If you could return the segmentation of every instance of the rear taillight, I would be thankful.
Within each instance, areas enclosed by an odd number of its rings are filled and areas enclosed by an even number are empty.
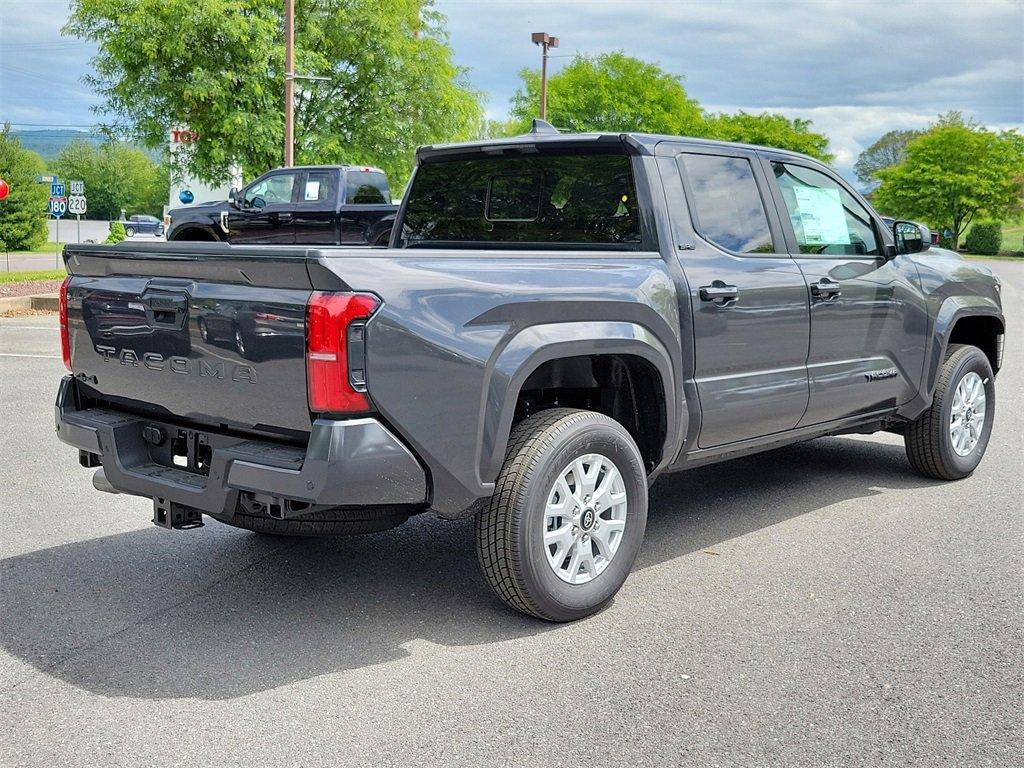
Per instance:
[[[64,364],[69,371],[71,370],[71,356],[68,323],[68,289],[71,278],[69,275],[64,280],[60,288],[59,297],[59,312],[60,334],[62,357]]]
[[[306,352],[308,400],[310,410],[317,413],[344,413],[363,412],[370,409],[366,391],[363,332],[365,319],[369,317],[380,304],[376,296],[361,294],[314,292],[307,303],[306,322]]]

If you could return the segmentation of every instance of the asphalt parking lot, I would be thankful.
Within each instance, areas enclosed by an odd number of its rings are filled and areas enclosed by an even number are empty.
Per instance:
[[[573,765],[1021,765],[1024,761],[1024,453],[1024,263],[991,262],[1003,279],[1009,331],[989,454],[973,477],[950,485],[912,475],[899,438],[889,435],[831,438],[661,479],[654,487],[648,533],[637,568],[608,611],[574,625],[545,625],[503,609],[477,574],[469,526],[422,516],[389,533],[340,540],[269,540],[212,522],[200,530],[170,532],[154,527],[146,500],[96,493],[72,451],[52,434],[53,398],[62,369],[55,317],[0,318],[0,376],[4,403],[0,470],[0,764],[14,766]]]

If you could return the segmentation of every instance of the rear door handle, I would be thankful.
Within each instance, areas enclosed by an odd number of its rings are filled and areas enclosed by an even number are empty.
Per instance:
[[[810,287],[812,295],[815,297],[827,300],[841,295],[841,284],[823,277],[816,283],[812,283]]]
[[[284,211],[277,214],[280,221],[288,222],[292,220],[293,214],[290,212]]]
[[[715,280],[711,285],[699,287],[699,294],[702,301],[708,301],[716,304],[723,305],[738,298],[739,292],[738,288],[733,285],[728,285],[719,280]]]

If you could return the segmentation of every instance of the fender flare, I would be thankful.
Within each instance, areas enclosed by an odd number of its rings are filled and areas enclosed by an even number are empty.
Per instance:
[[[945,299],[937,312],[929,342],[930,346],[926,356],[925,380],[923,389],[930,401],[935,389],[939,371],[945,356],[952,330],[960,319],[967,317],[993,317],[1005,333],[1005,318],[998,304],[988,297],[976,296],[952,296]]]
[[[639,357],[651,363],[660,377],[663,389],[666,433],[661,460],[655,474],[675,456],[674,449],[678,436],[685,433],[685,425],[680,429],[680,418],[686,419],[686,410],[682,403],[668,350],[654,333],[639,323],[578,321],[532,325],[523,329],[497,350],[488,365],[488,373],[484,385],[478,441],[478,473],[481,484],[493,484],[504,460],[519,392],[529,376],[546,362],[557,359],[582,356],[619,354]]]
[[[382,235],[387,234],[388,240],[384,245],[390,245],[390,238],[395,222],[396,217],[394,213],[384,217],[371,225],[367,231],[367,243],[370,245],[375,245]]]
[[[211,224],[207,222],[191,221],[184,221],[180,224],[175,224],[170,232],[164,233],[167,235],[172,235],[168,238],[168,242],[191,242],[188,240],[182,240],[178,235],[181,231],[198,230],[204,232],[210,236],[213,242],[226,242],[226,236],[220,232]]]

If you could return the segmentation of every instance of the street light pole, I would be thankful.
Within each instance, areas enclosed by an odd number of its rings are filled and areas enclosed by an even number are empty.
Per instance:
[[[294,163],[294,0],[284,0],[285,6],[285,131],[284,166],[291,167]]]
[[[549,48],[558,48],[559,39],[543,32],[538,32],[531,35],[532,43],[542,46],[542,64],[541,83],[540,106],[540,119],[547,120],[547,67],[549,55]]]

